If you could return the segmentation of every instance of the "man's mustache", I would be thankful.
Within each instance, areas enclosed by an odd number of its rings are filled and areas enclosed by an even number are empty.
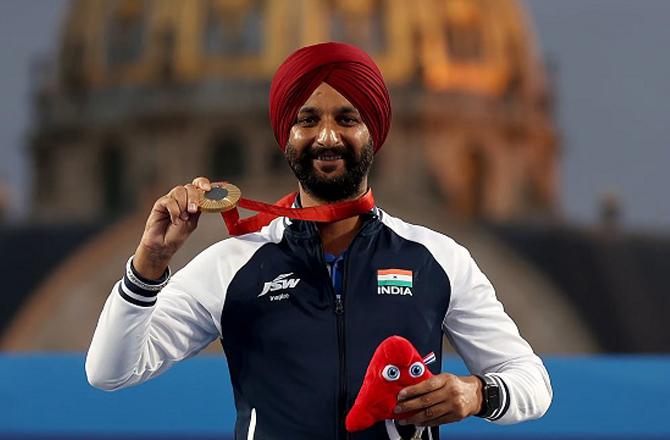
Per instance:
[[[311,147],[305,150],[301,156],[304,159],[312,160],[322,155],[327,154],[339,156],[345,159],[354,159],[355,157],[353,153],[350,149],[345,146],[336,146],[334,147]]]

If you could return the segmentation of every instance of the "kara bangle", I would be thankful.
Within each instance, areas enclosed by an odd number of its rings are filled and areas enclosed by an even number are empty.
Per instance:
[[[160,279],[154,281],[145,279],[138,274],[133,266],[132,262],[134,256],[131,256],[126,265],[126,276],[129,282],[142,289],[153,292],[157,292],[163,289],[168,283],[171,276],[171,271],[169,265]]]

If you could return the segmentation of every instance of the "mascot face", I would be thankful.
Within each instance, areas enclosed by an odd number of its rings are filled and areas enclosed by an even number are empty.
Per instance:
[[[433,376],[426,367],[424,361],[412,344],[404,338],[397,336],[393,336],[384,340],[377,348],[369,364],[361,389],[353,406],[346,419],[346,429],[351,432],[365,429],[377,422],[394,418],[401,419],[409,417],[414,413],[394,414],[393,410],[397,403],[397,394],[404,388],[421,382]]]
[[[418,383],[417,379],[422,379],[426,371],[426,368],[419,356],[413,356],[410,363],[406,361],[390,359],[387,359],[389,363],[384,366],[379,373],[382,379],[388,382],[398,382],[394,385],[405,387]]]

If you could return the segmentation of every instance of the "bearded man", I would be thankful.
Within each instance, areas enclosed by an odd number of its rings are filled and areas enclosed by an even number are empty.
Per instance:
[[[167,370],[173,363],[193,356],[220,337],[228,363],[237,409],[235,439],[387,439],[384,422],[356,434],[347,434],[343,422],[362,384],[367,364],[379,343],[391,334],[410,339],[420,353],[437,353],[437,363],[430,365],[434,377],[400,391],[397,410],[403,424],[434,427],[424,432],[424,438],[439,438],[438,425],[478,415],[496,423],[513,423],[542,416],[550,405],[553,393],[546,370],[503,309],[491,285],[465,248],[440,233],[396,219],[376,206],[324,223],[277,217],[257,231],[223,240],[205,250],[171,278],[167,264],[198,224],[198,195],[212,188],[209,179],[199,177],[190,184],[176,187],[155,202],[138,248],[128,262],[124,277],[115,285],[105,305],[87,355],[86,370],[90,384],[109,391],[143,382]],[[380,71],[369,56],[357,48],[339,43],[325,43],[302,48],[287,58],[273,78],[270,94],[270,117],[276,139],[298,181],[298,194],[290,199],[293,205],[327,210],[341,202],[369,199],[368,174],[375,154],[382,147],[391,123],[390,99]],[[459,376],[440,371],[442,342],[446,335],[473,375]],[[379,281],[387,273],[399,273],[405,278],[394,292]]]

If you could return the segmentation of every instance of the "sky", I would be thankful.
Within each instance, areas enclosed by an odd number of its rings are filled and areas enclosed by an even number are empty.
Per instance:
[[[566,220],[584,224],[596,221],[599,201],[603,194],[617,194],[623,208],[622,221],[628,227],[635,229],[670,230],[670,173],[666,171],[670,163],[670,57],[666,55],[670,40],[670,0],[526,0],[540,43],[540,50],[556,69],[557,122],[562,138],[559,164],[561,209]],[[26,212],[31,176],[26,146],[26,139],[31,120],[30,97],[30,64],[37,58],[55,51],[67,0],[0,0],[0,181],[9,182],[14,191],[12,208],[13,220],[20,220]]]
[[[558,125],[562,133],[561,192],[563,209],[567,217],[579,221],[591,221],[596,217],[598,200],[603,193],[616,193],[622,202],[624,223],[637,228],[670,229],[670,172],[670,57],[666,54],[670,43],[670,0],[529,0],[529,5],[545,56],[557,64]]]

